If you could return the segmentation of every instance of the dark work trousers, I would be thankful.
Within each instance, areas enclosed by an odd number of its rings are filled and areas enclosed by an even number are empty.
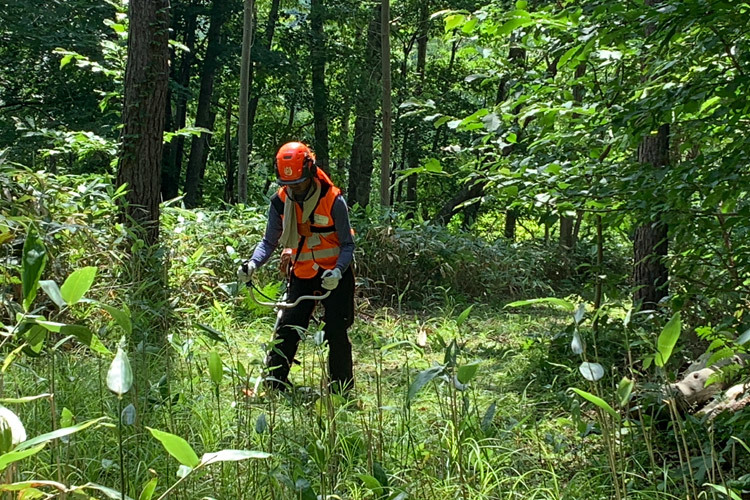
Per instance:
[[[352,346],[346,330],[353,324],[354,314],[354,293],[355,281],[351,265],[343,274],[338,285],[327,298],[321,301],[324,308],[324,335],[329,347],[328,369],[332,385],[342,390],[352,389],[354,384],[353,373]],[[300,330],[308,327],[314,309],[318,301],[304,300],[295,307],[283,311],[276,333],[276,340],[279,341],[268,354],[267,365],[270,369],[270,374],[273,379],[269,381],[271,386],[279,388],[288,383],[288,374],[300,341]],[[325,292],[321,285],[322,269],[315,278],[303,279],[293,276],[289,285],[286,302],[294,302],[299,296],[321,294]]]

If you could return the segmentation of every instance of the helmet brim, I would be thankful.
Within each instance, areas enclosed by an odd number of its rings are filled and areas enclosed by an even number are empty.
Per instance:
[[[281,185],[294,185],[299,184],[307,180],[307,177],[303,176],[301,178],[294,180],[286,180],[278,179],[277,182]]]

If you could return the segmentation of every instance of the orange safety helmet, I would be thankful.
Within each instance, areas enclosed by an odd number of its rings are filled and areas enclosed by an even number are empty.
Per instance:
[[[315,164],[315,157],[309,147],[302,143],[298,142],[291,142],[283,145],[276,154],[275,163],[278,183],[284,185],[290,185],[300,183],[315,176],[317,168]]]

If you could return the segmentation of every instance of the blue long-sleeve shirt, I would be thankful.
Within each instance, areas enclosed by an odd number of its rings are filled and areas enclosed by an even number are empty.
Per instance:
[[[331,214],[340,245],[340,252],[337,259],[336,267],[343,273],[349,266],[353,258],[355,246],[348,214],[348,207],[343,197],[339,194],[332,203]],[[268,211],[267,224],[264,236],[262,240],[255,249],[251,259],[259,267],[268,261],[277,247],[283,231],[282,215],[272,202]]]

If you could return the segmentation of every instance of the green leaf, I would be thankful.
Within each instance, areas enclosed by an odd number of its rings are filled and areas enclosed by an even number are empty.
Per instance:
[[[699,112],[703,112],[709,108],[713,107],[715,105],[720,102],[721,98],[722,97],[716,96],[715,96],[706,100],[701,106]]]
[[[107,372],[107,386],[110,391],[121,397],[131,389],[133,381],[133,375],[130,363],[126,352],[119,346],[116,355]]]
[[[573,391],[580,396],[590,402],[594,404],[612,416],[616,421],[620,421],[620,415],[605,401],[597,396],[585,391],[576,388],[572,388]]]
[[[107,417],[102,417],[84,422],[71,427],[62,428],[55,431],[40,435],[34,438],[26,440],[18,445],[15,450],[18,451],[32,447],[42,443],[46,444],[47,442],[76,433],[102,421],[107,419]]]
[[[493,112],[488,114],[481,118],[484,128],[489,132],[494,132],[500,128],[501,122],[500,118],[497,114]]]
[[[223,377],[223,365],[220,356],[216,350],[211,350],[209,354],[208,361],[208,368],[210,377],[213,384],[217,386],[220,385]]]
[[[15,398],[4,398],[0,399],[0,404],[20,404],[34,401],[40,399],[51,398],[53,394],[47,393],[43,393],[38,395]]]
[[[531,305],[544,304],[548,304],[560,307],[571,312],[575,310],[575,304],[569,301],[553,297],[547,297],[545,298],[541,298],[516,301],[505,305],[505,308],[520,307]]]
[[[663,367],[669,359],[680,335],[681,331],[681,324],[680,313],[677,311],[665,326],[658,338],[657,343],[657,351],[655,361],[656,366]]]
[[[423,387],[430,381],[444,372],[444,366],[434,366],[419,373],[408,389],[407,402],[411,402]]]
[[[456,324],[460,327],[466,320],[471,312],[474,306],[472,304],[461,312],[456,320]]]
[[[383,488],[379,481],[374,477],[370,475],[366,474],[356,474],[356,476],[363,482],[365,486],[375,494],[379,496],[383,494]]]
[[[733,349],[729,348],[730,347],[726,347],[714,353],[710,357],[706,363],[706,367],[710,367],[719,362],[725,359],[730,358],[735,354]]]
[[[88,346],[92,344],[93,334],[89,328],[85,326],[81,325],[65,325],[60,328],[60,333],[65,336],[71,335],[75,337],[83,344]]]
[[[61,69],[63,68],[71,62],[73,58],[73,53],[69,53],[64,55],[61,59],[59,68]]]
[[[33,325],[24,335],[26,342],[33,353],[39,354],[44,346],[44,342],[46,341],[48,333],[47,329],[40,325]]]
[[[34,447],[28,448],[21,450],[17,449],[4,454],[0,456],[0,471],[3,471],[9,465],[13,463],[33,455],[37,453],[43,449],[46,445],[46,443],[42,443]]]
[[[524,10],[516,10],[511,13],[511,18],[500,27],[497,31],[497,35],[506,35],[511,33],[521,27],[527,26],[533,23],[529,13]]]
[[[74,415],[67,407],[63,407],[62,412],[61,410],[60,424],[63,428],[66,427],[70,427],[74,425]]]
[[[480,426],[482,431],[486,433],[490,427],[493,421],[496,411],[496,406],[497,408],[496,402],[493,402],[488,408],[483,417]]]
[[[61,294],[63,298],[68,305],[72,305],[78,303],[88,291],[93,283],[97,272],[97,267],[89,266],[75,271],[67,278],[60,289]]]
[[[129,314],[119,309],[109,305],[101,303],[98,303],[99,307],[100,307],[109,313],[115,321],[124,331],[127,336],[130,336],[132,333],[132,326]]]
[[[101,485],[94,483],[90,482],[83,485],[76,487],[72,488],[71,491],[77,491],[82,490],[91,489],[99,491],[105,494],[109,498],[115,500],[122,500],[121,492],[111,488]],[[125,495],[124,500],[132,500],[130,496]]]
[[[449,32],[456,28],[460,25],[465,22],[466,17],[462,14],[453,14],[445,17],[445,32]]]
[[[576,324],[576,325],[580,325],[584,318],[586,312],[586,308],[585,303],[580,303],[574,313],[574,320]]]
[[[749,329],[743,333],[737,340],[736,343],[739,345],[743,345],[749,341],[750,341],[750,329]]]
[[[52,301],[54,302],[59,309],[66,307],[66,303],[62,296],[59,288],[56,282],[52,280],[40,280],[39,283],[41,287]]]
[[[265,413],[261,413],[256,420],[255,427],[255,432],[259,434],[263,434],[266,430],[268,426],[267,425],[267,419]]]
[[[566,63],[581,49],[582,45],[577,45],[567,50],[560,58],[558,62],[558,68],[564,67]]]
[[[458,380],[461,384],[465,384],[472,380],[476,375],[481,362],[477,361],[470,363],[459,367],[457,371],[457,376]]]
[[[224,462],[231,461],[236,462],[251,459],[266,459],[272,456],[270,453],[258,451],[226,449],[217,452],[207,453],[202,456],[200,463],[202,465],[206,465],[218,462]]]
[[[191,468],[198,466],[201,462],[194,450],[187,441],[180,437],[170,433],[147,427],[147,428],[155,438],[161,442],[167,452],[173,457],[178,460],[181,464]]]
[[[155,491],[159,479],[155,477],[150,480],[144,486],[142,491],[139,496],[139,500],[151,500]]]
[[[49,331],[57,333],[61,332],[62,327],[66,326],[65,324],[57,322],[49,321],[42,319],[36,319],[35,322]]]
[[[475,29],[478,23],[478,19],[475,17],[471,17],[462,27],[462,31],[463,33],[468,35],[472,33]]]
[[[227,342],[222,333],[215,329],[209,326],[199,323],[195,323],[199,328],[203,330],[207,337],[208,337],[212,340],[225,343]]]
[[[617,390],[618,402],[621,407],[625,407],[630,401],[635,384],[633,381],[626,377],[623,377],[618,386]]]
[[[22,268],[21,270],[22,282],[23,306],[25,311],[28,311],[37,294],[38,284],[42,273],[46,264],[47,256],[46,249],[42,239],[38,234],[35,226],[32,223],[29,227],[24,244],[22,256]]]
[[[718,485],[710,483],[706,483],[702,486],[708,486],[712,488],[716,491],[728,497],[732,500],[743,500],[735,491],[731,489],[727,489],[724,485]]]

